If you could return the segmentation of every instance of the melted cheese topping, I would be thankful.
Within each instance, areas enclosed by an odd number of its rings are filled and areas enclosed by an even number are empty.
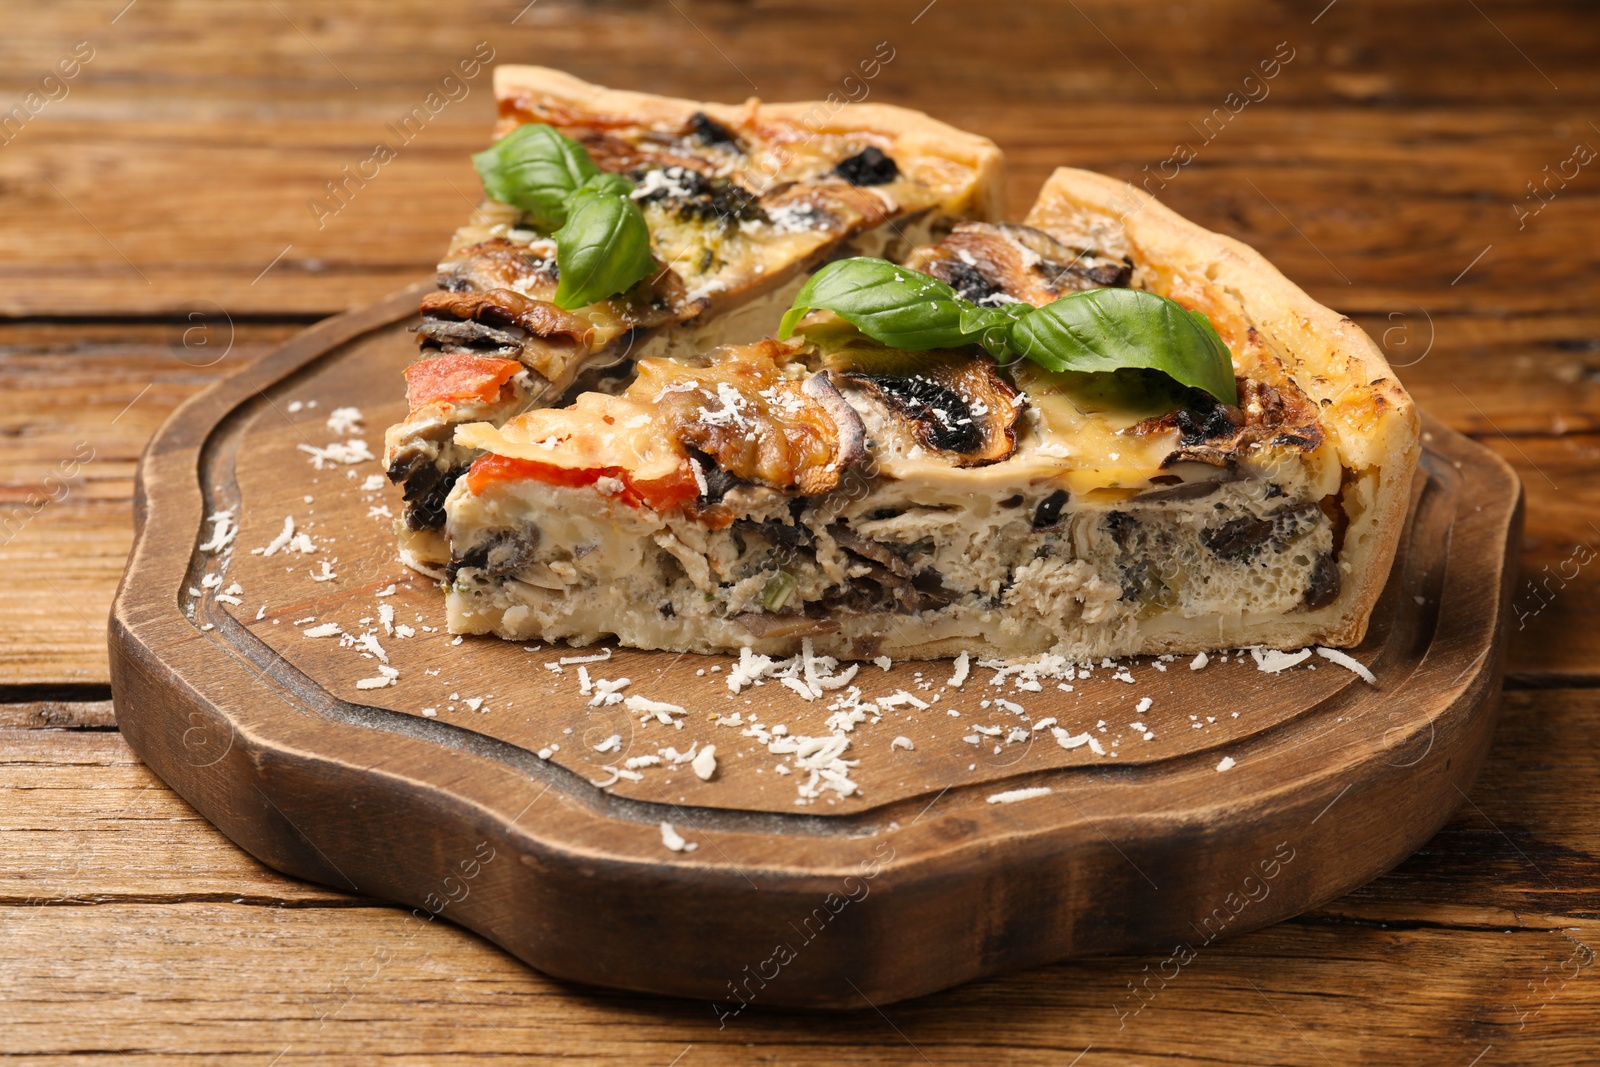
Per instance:
[[[1143,420],[1165,414],[1170,405],[1115,389],[1102,375],[1050,373],[1029,362],[1012,369],[1016,382],[1030,398],[1034,418],[1018,450],[1031,460],[1052,469],[1054,478],[1077,497],[1104,490],[1149,488],[1153,476],[1163,473],[1161,464],[1177,444],[1177,431],[1133,434],[1126,432]]]
[[[581,395],[573,406],[563,409],[536,409],[518,415],[499,428],[490,423],[475,423],[456,428],[455,444],[514,459],[529,460],[569,470],[621,467],[642,481],[668,477],[679,469],[683,459],[673,443],[658,431],[654,406],[626,397],[589,393]]]

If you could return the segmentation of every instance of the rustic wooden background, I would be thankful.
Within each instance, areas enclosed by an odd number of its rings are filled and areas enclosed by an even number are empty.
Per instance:
[[[1433,1063],[1593,1063],[1600,1005],[1600,634],[1594,606],[1600,586],[1600,317],[1595,298],[1600,226],[1600,13],[1578,1],[1533,6],[1498,0],[1133,3],[1126,0],[744,3],[725,0],[422,2],[76,0],[5,8],[0,42],[0,386],[0,786],[0,1054],[36,1064],[123,1054],[158,1061],[269,1063],[510,1061],[528,1055],[604,1063]],[[1060,964],[849,1017],[751,1011],[720,1031],[708,1006],[560,986],[457,928],[403,923],[401,910],[278,877],[233,847],[137,763],[117,733],[107,685],[104,621],[129,542],[132,474],[141,445],[180,401],[312,322],[424,277],[475,192],[467,154],[482,144],[492,115],[487,74],[466,83],[408,144],[391,129],[483,41],[501,61],[545,62],[617,86],[720,99],[861,95],[845,78],[885,40],[895,56],[864,89],[989,135],[1007,151],[1017,213],[1052,166],[1066,162],[1136,179],[1191,142],[1196,154],[1160,194],[1181,213],[1257,246],[1313,295],[1366,325],[1424,407],[1506,457],[1525,481],[1528,517],[1502,727],[1487,770],[1451,824],[1392,874],[1300,919],[1205,949],[1135,1015],[1130,990],[1170,952]],[[326,188],[382,140],[398,155],[341,203]],[[1233,92],[1258,97],[1206,140],[1202,124]],[[70,79],[45,77],[72,56],[90,56]],[[1257,64],[1293,53],[1268,81]]]

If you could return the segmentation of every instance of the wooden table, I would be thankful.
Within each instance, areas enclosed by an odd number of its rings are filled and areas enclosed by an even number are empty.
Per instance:
[[[0,431],[6,439],[0,506],[0,909],[0,1052],[32,1064],[124,1055],[239,1063],[446,1062],[546,1056],[605,1063],[1473,1063],[1594,1063],[1600,1012],[1600,632],[1593,607],[1600,580],[1600,312],[1595,309],[1600,176],[1600,17],[1586,5],[1489,1],[1136,4],[1086,0],[1009,7],[958,0],[858,4],[478,2],[234,3],[87,0],[7,9],[0,52]],[[129,542],[132,475],[141,445],[179,402],[312,322],[423,277],[476,192],[466,154],[483,144],[492,113],[487,76],[441,88],[441,79],[482,41],[503,60],[555,63],[598,82],[708,98],[807,98],[863,91],[846,77],[886,41],[894,57],[864,89],[992,136],[1009,154],[1012,208],[1020,213],[1051,166],[1070,162],[1140,181],[1189,143],[1194,153],[1159,194],[1183,214],[1252,243],[1319,299],[1355,318],[1380,340],[1423,407],[1502,454],[1525,480],[1529,508],[1502,726],[1486,771],[1449,826],[1391,874],[1311,914],[1204,950],[1142,1003],[1130,993],[1170,952],[1065,963],[882,1009],[826,1018],[753,1009],[720,1031],[710,1006],[561,986],[450,925],[405,923],[402,910],[283,878],[239,852],[140,765],[119,736],[109,698],[103,623]],[[398,150],[377,176],[334,200],[327,188],[382,141]],[[445,103],[406,144],[391,128],[437,90]]]

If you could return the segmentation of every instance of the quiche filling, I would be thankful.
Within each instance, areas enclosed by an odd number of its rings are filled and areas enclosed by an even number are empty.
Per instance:
[[[1238,405],[1132,376],[1048,371],[1028,361],[1001,364],[975,347],[911,352],[874,342],[826,314],[812,316],[795,340],[720,347],[699,358],[641,360],[635,381],[618,395],[583,394],[571,408],[529,411],[503,424],[462,426],[456,444],[483,453],[447,500],[449,624],[453,631],[585,643],[610,634],[635,647],[711,652],[748,645],[765,654],[789,654],[807,637],[820,652],[857,658],[888,654],[937,656],[975,648],[1009,656],[1050,651],[1074,658],[1203,647],[1246,624],[1324,608],[1340,594],[1341,466],[1324,439],[1316,410],[1251,329],[1227,338],[1238,371]],[[1047,304],[1066,290],[1130,284],[1138,274],[1125,258],[1068,246],[1040,229],[968,223],[908,259],[975,302]]]
[[[565,310],[554,301],[561,280],[556,241],[515,205],[487,199],[455,236],[438,270],[438,290],[422,302],[421,363],[407,372],[410,416],[388,432],[385,460],[391,480],[403,486],[406,503],[400,531],[402,546],[417,562],[442,563],[449,554],[440,535],[446,495],[477,454],[454,439],[456,426],[475,422],[502,423],[520,410],[549,405],[580,389],[613,390],[638,359],[698,352],[727,340],[762,336],[783,312],[810,270],[842,254],[898,257],[943,234],[959,219],[989,216],[997,198],[997,152],[987,142],[915,116],[942,134],[949,151],[886,128],[815,129],[800,120],[797,105],[717,108],[719,118],[686,102],[649,98],[631,111],[579,104],[595,88],[535,68],[532,79],[553,86],[543,93],[496,74],[505,130],[544,123],[581,148],[599,171],[626,178],[648,229],[653,269],[626,290],[585,306]]]
[[[906,110],[873,104],[820,111],[810,104],[704,104],[600,88],[548,69],[497,69],[501,139],[473,158],[488,198],[455,237],[416,328],[424,356],[405,371],[409,416],[387,432],[385,460],[407,503],[396,525],[403,560],[444,582],[450,631],[583,644],[611,636],[635,648],[789,656],[804,647],[834,657],[1054,654],[1074,659],[1243,647],[1351,646],[1361,641],[1401,540],[1419,453],[1418,412],[1368,336],[1294,286],[1252,249],[1186,221],[1130,185],[1067,167],[1053,172],[1022,224],[1000,223],[1001,157],[992,143]]]

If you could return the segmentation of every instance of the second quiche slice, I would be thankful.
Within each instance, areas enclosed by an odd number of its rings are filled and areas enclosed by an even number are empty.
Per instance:
[[[574,405],[457,429],[456,446],[483,453],[446,499],[450,630],[584,643],[609,635],[640,648],[792,654],[808,639],[815,652],[845,657],[1058,654],[1073,659],[1228,647],[1358,644],[1388,572],[1405,518],[1418,451],[1417,413],[1375,346],[1352,322],[1315,303],[1248,247],[1189,223],[1130,186],[1087,172],[1061,169],[1049,180],[1023,226],[969,222],[906,258],[931,300],[964,307],[962,321],[1009,321],[1077,296],[1174,308],[1176,329],[1200,312],[1223,377],[1176,392],[1137,375],[1050,370],[989,344],[956,344],[897,325],[914,349],[881,342],[825,311],[802,318],[793,338],[722,347],[694,359],[646,359],[621,395],[583,394]]]
[[[438,273],[439,288],[422,302],[422,358],[406,370],[409,415],[387,431],[385,461],[391,479],[404,487],[406,507],[398,528],[403,555],[414,563],[441,565],[450,557],[442,532],[444,498],[475,454],[452,439],[457,424],[500,421],[519,411],[555,403],[578,381],[594,386],[610,367],[625,373],[635,359],[686,352],[766,333],[812,269],[836,257],[861,254],[895,258],[944,233],[958,220],[998,218],[1001,208],[1001,155],[992,143],[906,109],[886,105],[806,103],[721,105],[602,88],[546,67],[500,66],[494,71],[501,141],[477,159],[489,196],[456,234]],[[646,269],[613,291],[604,277],[589,276],[594,299],[563,300],[580,271],[557,263],[566,205],[547,195],[539,183],[579,183],[587,174],[610,183],[590,206],[621,226],[636,207],[647,235],[632,254]]]

